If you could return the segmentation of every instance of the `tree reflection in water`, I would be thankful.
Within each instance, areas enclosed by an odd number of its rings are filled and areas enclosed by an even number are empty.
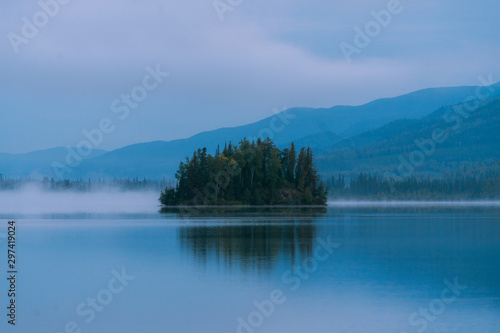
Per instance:
[[[284,260],[286,265],[298,264],[304,260],[311,257],[316,231],[314,220],[326,212],[326,208],[295,207],[265,208],[250,208],[218,207],[199,209],[175,208],[161,211],[166,214],[175,214],[179,219],[184,219],[186,224],[179,228],[179,236],[181,247],[193,256],[196,262],[204,266],[210,263],[216,264],[229,272],[235,269],[245,272],[256,271],[260,273],[271,270],[280,260]]]

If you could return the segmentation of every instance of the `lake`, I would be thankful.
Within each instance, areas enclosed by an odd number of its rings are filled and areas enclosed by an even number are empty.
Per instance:
[[[500,332],[500,204],[453,205],[399,204],[390,205],[341,203],[324,208],[265,208],[171,209],[162,214],[154,212],[99,213],[91,212],[26,215],[1,215],[1,253],[6,253],[7,218],[17,217],[18,290],[16,328],[6,324],[8,280],[1,281],[2,332],[149,332],[291,333],[374,332]],[[2,271],[6,271],[6,255],[2,254]]]

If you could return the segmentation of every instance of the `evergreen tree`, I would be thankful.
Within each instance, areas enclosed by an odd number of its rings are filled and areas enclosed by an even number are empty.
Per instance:
[[[288,152],[288,158],[287,160],[288,164],[286,168],[287,171],[285,176],[286,180],[290,183],[293,183],[295,179],[295,168],[297,160],[295,146],[293,142],[292,141],[290,148]]]
[[[169,187],[162,191],[159,200],[163,205],[223,204],[228,203],[263,204],[325,204],[328,190],[319,180],[319,176],[313,161],[313,154],[311,148],[301,148],[297,163],[295,147],[292,143],[289,149],[279,150],[270,138],[263,140],[259,138],[256,142],[251,143],[245,139],[235,146],[230,142],[226,146],[221,154],[217,148],[215,156],[208,154],[206,148],[201,148],[195,151],[191,158],[186,158],[186,162],[181,162],[176,173],[177,184],[175,188]]]

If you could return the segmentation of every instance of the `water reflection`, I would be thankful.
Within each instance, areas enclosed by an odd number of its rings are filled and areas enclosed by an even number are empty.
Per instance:
[[[19,301],[21,317],[18,332],[61,332],[68,321],[74,321],[91,332],[237,332],[237,317],[247,318],[256,308],[253,302],[266,300],[274,289],[283,290],[288,300],[254,332],[340,332],[387,333],[414,332],[423,326],[413,327],[409,321],[410,316],[440,299],[445,280],[454,281],[469,287],[433,321],[428,323],[427,332],[500,332],[500,208],[427,207],[329,207],[327,211],[314,209],[242,209],[226,208],[165,211],[165,215],[56,215],[49,219],[19,219],[19,247],[23,276]],[[137,278],[88,326],[75,311],[78,305],[107,286],[111,270],[123,268]],[[293,283],[283,280],[284,273],[303,260],[312,258],[319,239],[325,240],[329,238],[340,245],[327,260],[321,262],[297,290],[292,290]]]
[[[191,218],[192,220],[178,229],[179,240],[182,251],[190,254],[197,263],[205,266],[209,263],[214,263],[230,272],[237,270],[246,273],[253,271],[261,273],[271,271],[276,264],[292,265],[299,263],[312,256],[312,251],[317,232],[314,221],[327,211],[323,208],[286,208],[278,209],[274,208],[264,209],[232,208],[217,208],[213,209],[177,210],[163,213],[178,214],[180,218]],[[224,215],[224,220],[217,218]],[[233,219],[227,217],[232,215]]]

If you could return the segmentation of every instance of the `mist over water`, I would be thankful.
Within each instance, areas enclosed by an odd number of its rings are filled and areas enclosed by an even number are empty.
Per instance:
[[[8,191],[0,192],[0,214],[14,217],[19,214],[26,215],[55,214],[75,214],[79,213],[98,214],[123,213],[154,213],[158,212],[159,206],[158,198],[160,194],[155,191],[131,191],[123,192],[113,189],[90,192],[76,192],[66,191],[56,192],[44,191],[34,186],[30,186],[17,191]]]
[[[160,207],[158,201],[159,193],[155,191],[121,191],[112,187],[89,192],[57,191],[45,191],[36,186],[30,185],[20,190],[10,191],[0,191],[0,215],[12,215],[12,219],[17,215],[67,214],[77,214],[81,213],[92,214],[112,214],[117,213],[124,214],[143,213],[148,214],[157,213]],[[500,201],[491,200],[477,201],[377,201],[355,200],[333,200],[328,202],[328,206],[333,207],[447,207],[458,207],[462,206],[471,207],[500,207]]]

